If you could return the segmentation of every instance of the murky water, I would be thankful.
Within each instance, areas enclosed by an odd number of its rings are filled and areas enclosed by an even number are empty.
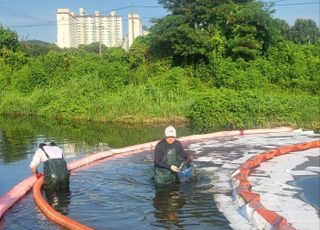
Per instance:
[[[214,229],[230,229],[228,222],[218,210],[213,199],[211,179],[199,170],[198,179],[189,184],[162,188],[156,188],[152,180],[153,170],[153,152],[147,152],[134,155],[130,157],[105,161],[93,166],[76,170],[72,173],[71,180],[70,193],[58,194],[44,194],[53,207],[72,218],[97,229]],[[92,124],[65,124],[57,122],[48,122],[36,120],[11,119],[0,117],[0,195],[11,189],[17,183],[30,175],[29,163],[38,143],[47,140],[54,140],[66,151],[67,161],[82,157],[91,153],[108,149],[121,147],[160,139],[166,125],[139,127]],[[60,229],[57,225],[46,219],[36,206],[31,193],[29,193],[12,207],[0,221],[0,229]],[[190,135],[192,131],[184,127],[176,127],[180,136]]]
[[[163,131],[167,124],[154,126],[146,125],[145,126],[139,125],[135,126],[129,125],[103,124],[99,123],[65,123],[46,119],[24,118],[11,118],[0,116],[0,195],[8,191],[19,182],[31,175],[30,173],[29,164],[34,153],[39,143],[49,140],[54,140],[58,145],[64,149],[67,162],[95,152],[103,151],[112,148],[118,148],[147,142],[161,139],[163,136]],[[176,125],[179,136],[190,135],[193,131],[185,127]]]
[[[115,160],[107,161],[91,168],[76,171],[72,177],[72,190],[71,201],[68,208],[71,210],[68,215],[76,219],[83,217],[86,224],[97,229],[103,229],[106,225],[110,229],[155,229],[159,228],[180,229],[192,229],[196,227],[203,229],[212,229],[219,226],[219,229],[229,229],[228,222],[218,210],[214,202],[212,192],[207,191],[212,187],[211,180],[200,173],[197,180],[192,183],[160,188],[155,186],[152,179],[153,173],[152,153],[143,153],[134,156]]]
[[[197,180],[190,183],[167,187],[156,187],[152,181],[153,171],[152,153],[141,153],[127,158],[106,161],[89,168],[80,169],[73,172],[71,179],[70,193],[58,194],[44,194],[54,208],[64,214],[96,229],[202,229],[230,229],[228,222],[218,210],[213,199],[213,194],[209,191],[212,186],[211,179],[198,170]],[[4,229],[28,229],[32,227],[38,229],[56,229],[55,225],[44,217],[35,206],[32,196],[29,194],[15,205],[5,216],[3,225]]]
[[[236,207],[229,207],[222,196],[231,197],[231,189],[227,183],[228,177],[235,168],[240,166],[237,160],[247,154],[252,155],[263,152],[267,149],[299,142],[312,140],[316,137],[294,134],[290,135],[266,135],[219,138],[203,143],[193,143],[186,148],[195,154],[198,173],[197,179],[191,183],[162,188],[155,187],[152,179],[153,171],[153,155],[151,151],[133,155],[129,157],[108,159],[72,172],[70,192],[61,194],[44,194],[52,206],[64,214],[97,229],[230,229],[228,221],[217,209],[213,194],[219,203],[220,209],[229,217],[233,215],[237,216]],[[6,192],[23,179],[31,175],[29,165],[31,158],[39,143],[48,140],[55,140],[57,144],[63,148],[68,162],[95,152],[162,139],[164,129],[167,124],[155,126],[131,126],[93,123],[71,124],[50,121],[36,120],[11,119],[0,117],[0,195]],[[31,192],[12,207],[0,221],[0,229],[60,229],[57,225],[48,220],[36,207]],[[303,177],[295,178],[296,186],[303,188],[301,195],[303,199],[315,206],[319,192],[314,188],[319,177]],[[307,170],[311,172],[319,172],[319,160],[310,159],[306,162],[297,166],[294,170]],[[178,135],[183,136],[195,134],[191,129],[177,126]],[[236,228],[238,222],[230,224]]]

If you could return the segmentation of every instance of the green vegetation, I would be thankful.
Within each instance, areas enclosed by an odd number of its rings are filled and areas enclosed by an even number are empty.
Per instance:
[[[102,47],[102,53],[100,57],[98,44],[83,45],[78,48],[60,49],[53,44],[37,41],[18,42],[16,33],[0,26],[0,114],[17,115],[33,115],[70,120],[112,121],[133,123],[140,122],[163,122],[174,121],[187,122],[201,130],[225,128],[229,129],[262,127],[280,125],[288,125],[320,130],[319,112],[320,104],[320,48],[319,29],[312,20],[298,19],[292,27],[282,20],[272,18],[271,6],[258,1],[214,1],[202,0],[192,1],[158,0],[170,13],[162,19],[155,20],[148,36],[136,39],[128,53],[120,48],[110,48]]]
[[[315,118],[319,117],[319,98],[304,94],[296,95],[280,92],[273,91],[273,93],[266,94],[265,92],[251,90],[243,91],[237,91],[227,90],[220,90],[214,93],[204,95],[194,102],[190,107],[188,113],[188,117],[193,124],[197,127],[219,127],[223,123],[223,127],[229,129],[240,128],[244,129],[248,127],[265,127],[271,125],[296,125],[300,126],[311,127],[315,124],[311,122],[317,122]]]

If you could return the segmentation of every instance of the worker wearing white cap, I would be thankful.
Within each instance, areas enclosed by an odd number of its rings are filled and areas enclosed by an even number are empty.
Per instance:
[[[179,167],[183,161],[189,160],[189,161],[193,159],[193,157],[184,151],[181,142],[176,139],[177,135],[176,134],[176,130],[173,126],[168,126],[165,130],[164,135],[165,133],[165,138],[156,144],[154,155],[155,173],[155,180],[156,184],[170,184],[177,183],[178,181],[177,173],[180,172]]]

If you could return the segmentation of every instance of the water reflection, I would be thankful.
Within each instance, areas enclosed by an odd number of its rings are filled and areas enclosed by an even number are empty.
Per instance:
[[[59,145],[65,145],[65,148],[72,158],[72,153],[76,153],[75,155],[89,151],[97,152],[105,150],[109,148],[118,148],[130,145],[138,144],[161,139],[163,136],[163,129],[169,124],[145,125],[137,125],[110,123],[88,122],[82,122],[68,123],[51,119],[30,117],[10,117],[0,116],[0,162],[5,164],[24,159],[28,157],[28,154],[33,154],[34,147],[41,142],[49,140],[54,140]],[[180,136],[190,135],[193,131],[183,125],[176,125]]]
[[[31,175],[29,165],[32,157],[39,143],[49,141],[54,141],[64,149],[67,163],[75,158],[79,158],[92,153],[104,151],[113,148],[119,148],[131,145],[138,144],[161,139],[163,135],[163,129],[169,124],[145,125],[138,124],[134,125],[110,123],[88,122],[64,122],[46,118],[36,117],[14,117],[0,116],[0,196],[8,191],[19,182]],[[192,131],[182,125],[174,125],[176,126],[180,136],[190,135]],[[10,180],[6,178],[10,175]]]
[[[155,191],[155,196],[153,200],[153,205],[155,209],[154,215],[158,222],[165,224],[165,223],[169,223],[173,224],[178,227],[182,228],[183,226],[181,222],[182,222],[179,218],[179,210],[182,209],[186,202],[186,199],[182,197],[182,195],[179,190],[179,187],[176,185],[173,185],[169,186],[160,186],[162,187],[156,186]]]

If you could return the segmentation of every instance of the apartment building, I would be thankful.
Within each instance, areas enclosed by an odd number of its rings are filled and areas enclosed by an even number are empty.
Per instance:
[[[139,15],[135,13],[130,13],[128,16],[128,42],[129,42],[128,46],[130,47],[132,44],[135,38],[139,36],[143,36],[144,35],[141,21]]]
[[[69,11],[69,9],[58,9],[57,12],[57,45],[61,48],[77,47],[78,46],[77,33],[77,21],[76,17],[73,12]]]
[[[101,15],[99,11],[97,11],[92,15],[86,15],[84,9],[80,7],[79,11],[79,15],[76,15],[68,9],[57,9],[57,44],[60,48],[64,48],[77,47],[81,44],[88,44],[96,42],[100,42],[108,47],[121,47],[123,42],[122,22],[122,18],[119,14],[118,16],[114,10],[108,15],[105,16]]]

